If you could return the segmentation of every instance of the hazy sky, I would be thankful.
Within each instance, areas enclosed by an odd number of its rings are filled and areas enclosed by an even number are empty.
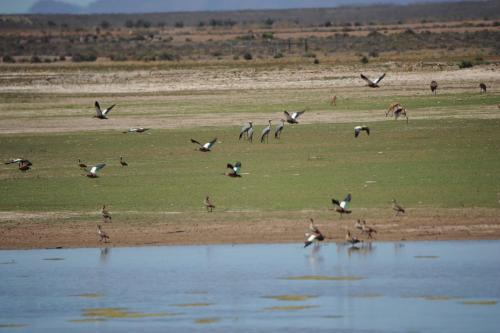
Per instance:
[[[29,8],[38,0],[0,0],[0,13],[23,13],[28,12]],[[95,0],[63,0],[64,2],[72,4],[83,5],[87,5]]]

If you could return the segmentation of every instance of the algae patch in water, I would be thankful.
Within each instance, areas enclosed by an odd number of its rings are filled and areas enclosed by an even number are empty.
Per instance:
[[[133,312],[129,311],[124,308],[88,308],[83,310],[82,316],[87,317],[94,317],[98,319],[101,318],[137,318],[160,317],[164,317],[173,316],[177,314],[164,312],[158,313],[147,313]]]
[[[384,296],[382,294],[374,293],[359,293],[357,294],[351,294],[350,297],[361,298],[379,298]]]
[[[430,301],[444,301],[460,299],[459,297],[442,295],[427,295],[421,297],[422,299]]]
[[[342,315],[326,315],[328,316],[324,316],[324,318],[333,319],[337,319],[345,317]]]
[[[56,257],[52,258],[45,258],[42,260],[53,261],[60,261],[65,260],[64,258]]]
[[[74,323],[95,323],[107,321],[109,319],[103,318],[84,318],[86,319],[81,319],[69,320],[69,322]]]
[[[104,295],[100,293],[83,293],[85,294],[70,295],[75,297],[90,298],[94,299],[97,298],[102,298]]]
[[[198,324],[210,324],[218,322],[220,320],[217,318],[199,318],[201,319],[196,319],[194,322]]]
[[[307,305],[304,305],[300,306],[276,306],[272,307],[264,308],[265,311],[295,311],[308,309],[317,307],[318,306]]]
[[[469,305],[496,305],[497,303],[497,301],[491,300],[479,300],[475,301],[463,301],[462,304]]]
[[[0,324],[0,329],[3,328],[20,328],[28,326],[29,325],[23,324],[19,324],[9,323],[7,324]]]
[[[313,298],[317,297],[318,296],[306,295],[276,295],[274,296],[271,295],[267,296],[263,296],[263,298],[265,298],[283,301],[304,301]]]
[[[188,303],[186,304],[176,304],[173,306],[182,307],[205,307],[213,305],[213,303]]]
[[[356,276],[299,276],[295,277],[285,277],[281,279],[290,280],[303,280],[307,281],[311,280],[320,281],[355,281],[365,279],[364,277]]]
[[[439,257],[440,256],[428,255],[417,255],[419,256],[414,256],[415,259],[438,259]]]

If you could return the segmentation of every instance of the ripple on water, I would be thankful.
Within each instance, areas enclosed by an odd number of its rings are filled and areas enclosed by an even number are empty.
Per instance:
[[[25,324],[8,323],[6,324],[0,324],[0,328],[19,328],[26,327],[29,325]]]
[[[266,298],[271,299],[282,301],[304,301],[312,298],[316,298],[318,296],[308,295],[265,295],[267,296],[262,296],[262,298]]]
[[[416,259],[438,259],[439,257],[440,256],[430,255],[418,255],[413,257]]]
[[[53,258],[45,258],[42,260],[51,261],[61,261],[66,259],[59,257],[55,257]]]
[[[496,305],[497,303],[497,301],[493,300],[473,300],[469,301],[462,301],[462,304],[469,305]]]
[[[319,306],[307,305],[302,305],[300,306],[276,306],[264,308],[264,311],[294,311],[303,310],[313,308],[315,308]]]
[[[215,303],[187,303],[185,304],[175,304],[172,306],[181,307],[207,307],[212,305]]]
[[[82,293],[84,294],[69,295],[74,297],[89,298],[95,299],[98,298],[102,298],[104,295],[100,293]]]
[[[288,277],[284,277],[280,279],[291,280],[302,280],[307,281],[311,280],[320,281],[355,281],[365,279],[364,277],[356,276],[318,276],[315,275],[311,276],[304,276]]]

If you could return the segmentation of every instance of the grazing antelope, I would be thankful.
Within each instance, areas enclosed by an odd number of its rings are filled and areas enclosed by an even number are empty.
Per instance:
[[[351,235],[349,230],[347,230],[345,238],[346,242],[352,244],[350,245],[354,245],[361,242],[357,237]]]
[[[246,136],[247,140],[252,141],[252,139],[249,135],[250,130],[253,135],[253,124],[250,120],[248,123],[244,125],[240,131],[239,138],[240,141],[243,136]]]
[[[86,169],[87,167],[88,166],[79,159],[78,160],[78,166],[83,169]]]
[[[361,131],[364,131],[368,134],[366,135],[370,135],[370,130],[368,126],[362,125],[364,126],[358,126],[354,127],[354,135],[356,139],[359,135]]]
[[[398,102],[394,102],[389,105],[388,109],[385,114],[386,117],[390,115],[392,117],[394,113],[395,110],[402,107],[402,105]]]
[[[129,133],[133,133],[133,132],[137,133],[141,133],[145,132],[149,130],[149,128],[144,128],[140,127],[142,128],[130,128],[126,131],[123,132],[124,134]]]
[[[350,214],[352,210],[348,210],[351,199],[351,194],[348,194],[341,203],[339,200],[332,198],[331,200],[334,207],[334,210],[339,213],[341,218],[343,214]]]
[[[337,96],[335,95],[334,94],[330,101],[330,105],[336,106],[336,104]]]
[[[111,105],[110,107],[103,110],[101,110],[101,108],[98,102],[99,101],[95,101],[95,106],[96,114],[94,117],[94,118],[103,119],[108,119],[107,116],[107,115],[112,109],[116,104]]]
[[[104,204],[101,210],[101,212],[104,222],[104,223],[111,222],[111,220],[112,218],[105,205]]]
[[[281,124],[280,124],[276,127],[274,135],[275,137],[275,139],[280,139],[280,136],[283,130],[284,126],[285,120],[281,119]]]
[[[398,214],[401,213],[405,214],[405,209],[397,203],[395,199],[393,199],[392,202],[392,209],[396,212],[396,216],[400,215]]]
[[[124,161],[122,156],[120,156],[120,163],[122,167],[127,166],[128,166],[128,163],[125,161]]]
[[[366,221],[364,220],[363,219],[362,226],[362,233],[366,233],[369,239],[372,239],[372,235],[373,233],[377,233],[377,231],[373,228],[366,225]]]
[[[98,234],[100,237],[100,241],[102,242],[103,240],[106,244],[110,238],[106,233],[102,230],[100,225],[97,225],[98,229]]]
[[[269,122],[268,126],[264,128],[261,135],[260,142],[263,143],[265,139],[268,144],[268,138],[271,128],[271,120],[269,120]]]
[[[199,148],[196,149],[202,152],[210,152],[211,150],[211,149],[217,141],[217,138],[214,138],[213,140],[202,145],[201,143],[193,139],[191,139],[191,142],[199,145]]]
[[[241,162],[237,161],[234,165],[230,163],[227,164],[227,168],[231,169],[231,172],[225,174],[228,176],[233,177],[241,177],[240,173],[241,167]]]
[[[290,116],[290,113],[289,112],[285,110],[284,113],[286,117],[286,121],[291,124],[298,124],[298,123],[297,119],[306,111],[304,110],[296,112],[293,112]]]
[[[212,212],[215,207],[211,202],[208,195],[205,197],[204,204],[205,208],[206,206],[207,212]]]
[[[481,94],[482,93],[486,93],[487,92],[487,88],[485,84],[481,82],[479,85],[480,89]]]
[[[314,224],[314,222],[312,218],[310,220],[309,230],[312,232],[309,232],[305,233],[306,240],[305,240],[304,244],[304,248],[310,245],[314,242],[319,242],[324,240],[325,238],[323,234],[320,231]]]
[[[437,93],[438,83],[434,80],[432,80],[430,84],[431,94],[432,92],[435,96]]]
[[[107,165],[103,163],[99,163],[94,166],[88,167],[86,169],[87,173],[86,176],[90,178],[98,178],[97,172],[106,166]]]
[[[360,74],[360,77],[366,82],[368,86],[373,88],[377,88],[380,86],[378,85],[385,76],[386,75],[385,73],[380,76],[380,77],[373,81],[364,75],[362,74]]]
[[[400,116],[404,116],[406,119],[407,124],[409,120],[407,113],[407,110],[404,108],[400,106],[394,112],[394,116],[396,121]]]

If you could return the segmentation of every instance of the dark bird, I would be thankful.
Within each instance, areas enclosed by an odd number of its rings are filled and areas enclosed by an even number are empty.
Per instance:
[[[434,80],[432,80],[430,84],[431,94],[432,92],[435,96],[437,93],[438,83]]]
[[[325,238],[323,234],[320,231],[314,224],[314,222],[312,218],[310,220],[309,230],[312,232],[309,232],[305,233],[306,240],[305,240],[304,244],[304,248],[310,245],[314,242],[319,242],[324,240]]]
[[[350,245],[354,245],[361,242],[357,237],[351,235],[349,230],[347,230],[345,238],[346,242],[352,244]]]
[[[231,169],[231,172],[225,174],[231,177],[241,177],[240,173],[241,167],[241,162],[237,161],[234,165],[230,163],[227,164],[227,168]]]
[[[103,163],[99,163],[94,166],[89,167],[88,166],[86,170],[87,172],[86,176],[90,178],[98,178],[97,172],[106,166],[107,165]]]
[[[253,124],[250,120],[248,123],[243,126],[240,132],[239,136],[239,140],[243,139],[241,138],[245,136],[249,141],[253,141],[252,140],[249,136],[249,131],[251,130],[253,135]]]
[[[31,165],[33,165],[28,161],[23,161],[19,162],[18,166],[19,170],[24,172],[27,171],[31,169]]]
[[[280,139],[280,136],[283,130],[284,126],[285,120],[281,119],[281,124],[277,125],[276,129],[275,130],[275,134],[274,132],[275,139]]]
[[[212,212],[215,207],[211,202],[209,197],[208,194],[205,198],[204,203],[205,208],[206,206],[207,212]]]
[[[396,212],[396,216],[400,214],[398,213],[405,213],[405,209],[397,203],[395,199],[393,199],[392,202],[392,209]]]
[[[83,169],[86,169],[87,167],[88,166],[79,159],[78,160],[78,166]]]
[[[384,78],[386,74],[385,73],[380,76],[380,77],[373,81],[364,75],[362,74],[360,74],[360,77],[365,81],[366,81],[368,86],[374,88],[378,88],[379,86],[379,82]]]
[[[285,110],[284,113],[286,117],[286,121],[291,124],[298,124],[297,118],[298,119],[305,111],[305,110],[294,112],[290,115],[290,113],[289,112]]]
[[[362,233],[366,233],[369,239],[370,239],[374,238],[372,236],[373,233],[377,233],[377,231],[373,228],[366,225],[366,221],[364,220],[363,219],[362,226]]]
[[[271,120],[269,120],[269,125],[263,129],[260,140],[261,143],[263,143],[265,139],[268,144],[268,139],[269,133],[271,129]]]
[[[354,127],[354,135],[356,139],[359,135],[361,131],[364,131],[368,134],[366,135],[370,135],[370,130],[368,126],[362,125],[364,126],[358,126]]]
[[[342,202],[334,198],[331,200],[334,207],[334,210],[339,213],[342,218],[343,213],[344,214],[350,214],[352,210],[348,210],[351,200],[351,194],[348,194],[344,199]]]
[[[124,161],[122,156],[120,156],[120,163],[122,167],[127,166],[128,166],[128,163],[125,161]]]
[[[149,130],[149,128],[144,128],[140,127],[142,128],[130,128],[126,131],[122,132],[126,134],[127,133],[133,133],[133,132],[137,133],[141,133],[145,132]]]
[[[210,152],[211,150],[211,149],[217,141],[217,138],[214,138],[213,140],[202,145],[201,143],[193,139],[191,139],[191,142],[199,145],[199,148],[196,149],[202,152]]]
[[[104,241],[106,244],[110,238],[106,233],[102,230],[100,225],[96,226],[98,227],[98,234],[100,237],[100,241]]]
[[[94,118],[103,119],[108,119],[107,116],[107,115],[116,104],[111,105],[110,107],[103,110],[101,110],[100,106],[97,100],[95,103],[96,114],[94,117]]]
[[[108,210],[107,210],[105,205],[103,205],[101,212],[104,222],[104,223],[109,222],[111,222],[112,217],[111,216]]]
[[[487,88],[485,84],[483,83],[481,83],[479,84],[480,90],[481,93],[485,93],[487,92]]]

